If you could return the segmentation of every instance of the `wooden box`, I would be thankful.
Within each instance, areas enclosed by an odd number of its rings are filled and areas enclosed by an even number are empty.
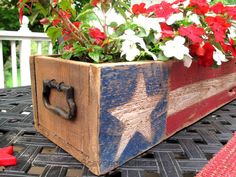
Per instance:
[[[94,64],[64,60],[58,58],[38,56],[35,56],[30,59],[31,65],[31,70],[34,116],[36,129],[45,136],[71,154],[77,159],[83,163],[94,173],[98,175],[106,173],[149,149],[168,137],[187,126],[192,124],[216,109],[236,98],[236,69],[234,61],[229,62],[217,69],[210,68],[199,66],[195,63],[189,68],[185,68],[182,62],[157,62],[153,61],[105,64]]]

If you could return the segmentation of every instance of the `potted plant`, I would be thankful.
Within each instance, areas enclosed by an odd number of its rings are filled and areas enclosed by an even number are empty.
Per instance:
[[[236,98],[236,77],[235,58],[236,54],[235,35],[236,6],[224,6],[221,2],[211,6],[204,0],[177,0],[171,3],[163,2],[156,4],[148,4],[142,3],[130,5],[128,1],[94,0],[84,6],[78,14],[76,1],[54,0],[49,3],[42,1],[20,0],[19,6],[21,17],[24,8],[29,8],[33,13],[45,15],[41,22],[53,43],[57,42],[59,38],[64,38],[59,46],[62,58],[53,56],[31,56],[31,72],[35,125],[37,130],[67,151],[83,163],[95,174],[104,174],[155,145],[181,129],[193,123],[228,102]]]

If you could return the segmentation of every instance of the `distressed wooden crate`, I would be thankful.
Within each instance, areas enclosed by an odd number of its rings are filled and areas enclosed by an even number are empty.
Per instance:
[[[31,65],[31,72],[35,126],[38,131],[68,152],[84,164],[95,174],[104,174],[149,149],[168,137],[187,126],[195,122],[216,109],[236,98],[236,69],[234,61],[229,62],[217,69],[201,67],[194,63],[189,69],[184,67],[182,62],[157,62],[153,61],[105,64],[94,64],[63,60],[51,57],[35,56],[30,59]],[[64,82],[65,85],[72,86],[74,90],[74,98],[76,106],[76,112],[75,117],[69,120],[59,116],[45,107],[45,101],[43,98],[45,88],[43,82],[53,80],[58,83]],[[66,93],[57,90],[60,84],[56,84],[55,88],[51,89],[48,97],[48,101],[51,106],[62,108],[69,113],[70,109],[66,100]]]

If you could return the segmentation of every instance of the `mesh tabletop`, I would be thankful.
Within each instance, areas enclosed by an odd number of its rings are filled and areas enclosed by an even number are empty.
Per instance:
[[[165,141],[138,157],[130,161],[105,177],[192,177],[213,157],[232,136],[232,132],[236,131],[236,101],[233,101],[203,119],[195,124],[179,132]],[[31,95],[30,87],[23,87],[19,88],[0,90],[0,147],[4,147],[13,144],[16,158],[18,162],[16,166],[4,168],[0,166],[0,176],[9,177],[33,177],[37,176],[46,177],[95,177],[89,170],[67,153],[44,137],[35,131],[33,124],[33,119]]]

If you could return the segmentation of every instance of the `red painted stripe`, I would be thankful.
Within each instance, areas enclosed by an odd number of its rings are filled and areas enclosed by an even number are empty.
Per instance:
[[[218,77],[226,74],[230,74],[234,72],[236,72],[236,69],[235,60],[231,60],[230,62],[225,63],[221,66],[219,68],[215,68],[199,66],[197,63],[198,62],[193,62],[192,66],[189,68],[184,67],[183,63],[181,62],[176,62],[171,66],[170,73],[170,91],[174,90],[180,87],[190,84],[200,81],[204,80]]]
[[[167,117],[167,123],[166,136],[169,136],[175,133],[185,127],[186,127],[207,115],[214,110],[215,110],[220,107],[226,103],[231,101],[236,98],[236,89],[231,92],[227,90],[220,93],[202,101],[191,106],[185,109]]]

